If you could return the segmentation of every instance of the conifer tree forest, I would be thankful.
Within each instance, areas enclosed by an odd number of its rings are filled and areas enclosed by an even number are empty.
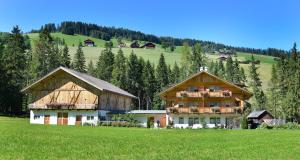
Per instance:
[[[223,79],[241,86],[246,86],[253,94],[251,105],[247,105],[247,110],[250,111],[256,109],[267,109],[277,117],[284,118],[290,121],[296,121],[300,115],[300,57],[295,43],[293,47],[288,53],[280,54],[275,50],[273,50],[280,58],[272,67],[271,77],[268,90],[263,90],[260,75],[257,71],[258,67],[253,56],[249,65],[249,74],[246,74],[244,68],[241,67],[235,56],[228,57],[225,63],[221,60],[211,61],[208,60],[205,50],[200,42],[191,43],[187,42],[183,45],[181,53],[182,57],[180,62],[176,62],[172,65],[167,65],[163,54],[160,55],[159,61],[155,64],[150,63],[149,61],[137,56],[133,51],[127,58],[123,53],[122,49],[119,49],[117,53],[113,53],[109,40],[105,48],[101,53],[96,63],[91,62],[86,62],[82,44],[80,42],[74,57],[70,57],[68,46],[57,42],[51,37],[50,33],[59,30],[68,34],[81,33],[85,35],[91,34],[90,29],[94,27],[93,34],[100,36],[106,36],[98,30],[96,26],[83,27],[83,30],[77,30],[76,24],[72,25],[66,22],[61,24],[59,28],[54,25],[46,25],[40,30],[38,39],[31,45],[18,26],[14,27],[10,33],[4,38],[0,38],[0,113],[5,114],[20,114],[28,112],[27,105],[30,97],[22,94],[20,90],[26,86],[60,66],[71,68],[80,72],[83,72],[109,82],[121,88],[138,97],[131,109],[164,109],[164,102],[159,98],[158,94],[171,85],[179,82],[191,75],[199,72],[200,67],[207,66],[209,72]],[[153,42],[161,43],[162,38],[153,37],[150,35],[144,37],[144,41],[153,38]],[[126,34],[120,31],[114,34]],[[166,46],[172,46],[169,44],[163,44]],[[140,35],[137,31],[135,34]]]

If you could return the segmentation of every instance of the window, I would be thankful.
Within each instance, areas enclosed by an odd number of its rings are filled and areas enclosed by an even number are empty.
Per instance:
[[[184,107],[184,102],[179,102],[179,107]]]
[[[190,92],[198,92],[198,88],[193,86],[191,86],[186,89],[186,90]]]
[[[199,105],[199,103],[197,102],[188,102],[187,105],[189,107],[198,107]]]
[[[94,120],[94,116],[87,116],[87,120],[90,121],[90,120]]]
[[[190,117],[188,122],[189,126],[193,126],[195,124],[199,124],[199,118],[197,117]]]
[[[210,102],[209,105],[211,107],[215,107],[220,106],[220,103],[218,102]]]
[[[210,118],[210,124],[220,124],[220,118],[218,117],[214,118]]]
[[[219,86],[211,86],[210,88],[209,86],[209,91],[217,91],[221,89]]]
[[[34,115],[34,120],[40,119],[40,115]]]
[[[184,118],[183,117],[179,117],[179,124],[184,124]]]

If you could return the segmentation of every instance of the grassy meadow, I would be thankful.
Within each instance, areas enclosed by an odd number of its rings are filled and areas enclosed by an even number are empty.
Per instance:
[[[217,130],[213,129],[199,130],[154,129],[136,128],[93,127],[87,126],[64,126],[30,125],[28,119],[16,118],[0,117],[0,159],[17,159],[21,160],[26,159],[123,159],[187,159],[191,160],[206,159],[281,159],[300,159],[300,132],[296,130]]]
[[[147,60],[154,64],[158,63],[159,58],[161,53],[163,53],[165,57],[166,63],[172,66],[176,61],[180,66],[181,60],[181,46],[176,46],[175,52],[169,52],[162,49],[159,44],[155,49],[149,49],[129,48],[131,41],[123,40],[127,47],[122,49],[125,55],[128,56],[133,51],[137,56],[142,57]],[[78,43],[81,41],[82,42],[87,39],[92,39],[95,43],[97,47],[83,47],[84,55],[85,53],[87,64],[90,60],[94,62],[94,65],[98,60],[98,58],[101,52],[104,48],[105,41],[103,40],[90,37],[81,35],[67,35],[60,33],[50,33],[54,37],[58,37],[65,40],[66,43],[69,47],[71,57],[73,57],[76,52]],[[254,55],[256,59],[260,59],[261,63],[258,70],[262,79],[263,89],[268,89],[268,83],[271,77],[271,68],[274,61],[273,57],[269,56],[259,55]],[[237,52],[237,60],[247,60],[251,58],[251,54],[249,53]],[[30,33],[28,35],[32,41],[32,44],[38,37],[38,33]],[[216,60],[219,55],[207,53],[209,60]],[[247,74],[249,69],[247,64],[240,64],[245,70]],[[117,46],[117,39],[112,39],[114,46]],[[113,52],[116,53],[120,49],[116,48],[113,48]]]

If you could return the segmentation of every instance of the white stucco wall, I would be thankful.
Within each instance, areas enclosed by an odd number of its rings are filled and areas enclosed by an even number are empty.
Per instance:
[[[154,123],[157,123],[157,121],[160,121],[161,117],[165,116],[165,114],[135,114],[135,115],[134,119],[140,122],[140,123],[143,127],[147,127],[147,123],[148,117],[154,117]]]
[[[68,114],[68,125],[75,125],[76,121],[76,115],[82,115],[82,124],[86,123],[86,122],[95,124],[96,125],[98,121],[98,111],[93,111],[95,110],[89,111],[79,111],[81,110],[75,111],[62,111],[44,110],[31,110],[30,113],[30,123],[33,124],[44,124],[44,119],[45,115],[50,115],[50,124],[55,125],[57,124],[57,113],[60,112],[67,112]],[[94,116],[94,120],[90,120],[90,121],[87,120],[87,116]],[[34,119],[34,115],[38,115],[41,117],[38,119]]]
[[[169,118],[173,120],[173,124],[175,128],[185,128],[189,127],[188,123],[189,117],[197,117],[195,116],[181,115],[177,116],[179,115],[171,115],[170,117],[172,118]],[[210,117],[205,117],[203,118],[199,117],[199,123],[201,124],[195,124],[192,126],[190,126],[194,129],[199,128],[203,128],[202,121],[204,119],[206,123],[207,128],[214,128],[215,126],[215,124],[211,124],[210,121]],[[220,123],[216,125],[219,125],[217,126],[225,125],[225,118],[226,117],[222,116],[220,118]],[[183,117],[184,121],[184,123],[183,124],[179,124],[179,117]]]

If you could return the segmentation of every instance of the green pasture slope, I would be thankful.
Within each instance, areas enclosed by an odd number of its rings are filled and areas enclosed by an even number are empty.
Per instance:
[[[60,33],[52,33],[51,35],[54,37],[58,37],[65,40],[66,43],[69,47],[71,57],[73,57],[76,52],[77,46],[80,41],[82,42],[87,39],[92,39],[95,43],[97,47],[84,47],[83,50],[86,57],[87,63],[91,60],[96,63],[101,52],[104,48],[105,41],[103,40],[90,37],[81,35],[67,35]],[[128,48],[131,42],[124,40],[127,46],[128,47],[122,49],[125,55],[127,56],[133,51],[137,56],[142,57],[146,60],[148,60],[152,63],[156,64],[158,61],[161,53],[163,53],[166,59],[166,63],[172,66],[176,61],[180,66],[181,58],[181,46],[177,46],[174,52],[169,52],[162,49],[159,44],[155,49],[136,49]],[[264,89],[268,88],[268,83],[271,77],[271,67],[274,62],[274,58],[270,56],[259,55],[255,55],[255,58],[260,60],[261,62],[258,70],[261,76],[263,84]],[[246,60],[251,58],[251,54],[249,53],[237,52],[237,60]],[[217,55],[207,53],[209,60],[215,60],[219,57]],[[28,36],[32,39],[32,42],[38,38],[38,33],[32,33]],[[241,65],[246,71],[248,74],[249,65]],[[115,47],[117,43],[116,39],[111,39]],[[113,52],[116,53],[120,49],[116,48],[113,48]]]
[[[92,127],[88,126],[58,126],[36,125],[30,125],[28,119],[0,117],[0,160],[17,159],[21,160],[26,159],[87,159],[120,159],[124,160],[129,159],[145,160],[150,159],[173,159],[171,160],[182,159],[194,160],[203,159],[222,159],[226,160],[231,159],[270,159],[274,160],[291,159],[300,159],[300,132],[296,130],[216,130],[212,129],[200,130],[153,129],[137,128]]]

